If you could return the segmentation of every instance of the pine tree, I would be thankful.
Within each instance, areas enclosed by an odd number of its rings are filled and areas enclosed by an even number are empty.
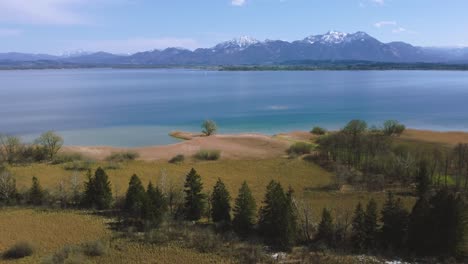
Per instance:
[[[151,226],[156,227],[160,225],[168,209],[167,201],[159,187],[154,187],[150,181],[147,188],[147,200],[145,204],[144,215],[144,219],[148,221]]]
[[[125,212],[130,216],[137,218],[141,218],[143,211],[143,207],[147,199],[145,190],[138,176],[135,173],[130,180],[128,189],[126,195],[124,207]]]
[[[377,205],[374,199],[371,199],[368,203],[366,207],[364,223],[365,235],[365,247],[367,250],[375,248],[375,245],[377,240],[378,230],[378,226]]]
[[[237,197],[235,201],[234,212],[233,224],[233,228],[236,233],[242,237],[245,237],[252,233],[255,224],[256,212],[256,203],[248,186],[246,182],[244,181],[240,189]]]
[[[32,185],[29,191],[29,197],[28,202],[29,204],[38,205],[42,205],[44,198],[44,192],[41,186],[37,177],[33,177],[32,180]]]
[[[193,167],[190,172],[187,174],[186,179],[184,186],[185,198],[184,211],[186,220],[192,221],[196,221],[200,219],[203,213],[205,205],[205,196],[202,192],[203,187],[200,175],[199,176]]]
[[[366,238],[365,221],[365,213],[360,202],[359,202],[355,210],[352,222],[352,235],[351,239],[353,244],[354,249],[356,252],[360,252],[364,251],[365,247]]]
[[[445,256],[460,256],[463,252],[464,246],[466,242],[467,229],[467,207],[459,195],[450,192],[446,190],[441,190],[436,195],[431,198],[430,203],[432,207],[430,218],[435,220],[432,227],[432,233],[434,237],[432,238],[433,244],[430,250],[432,255]]]
[[[264,237],[266,242],[273,246],[283,249],[289,249],[295,241],[296,235],[295,229],[296,223],[293,223],[296,221],[293,210],[291,193],[285,194],[280,183],[273,181],[271,181],[267,187],[267,191],[265,196],[264,205],[260,210],[259,219],[259,227],[261,235]]]
[[[107,175],[103,169],[99,167],[95,172],[94,177],[89,170],[87,176],[88,180],[85,184],[85,192],[83,200],[83,203],[85,206],[95,208],[101,210],[110,208],[112,201],[112,193],[109,180]]]
[[[416,178],[417,186],[417,193],[419,197],[426,195],[429,189],[430,185],[430,180],[427,162],[425,161],[421,161],[419,165],[418,173]]]
[[[334,236],[333,219],[331,215],[330,211],[325,208],[324,208],[322,212],[322,216],[320,221],[315,239],[316,241],[325,243],[328,246],[333,246]]]
[[[386,201],[382,210],[382,222],[383,224],[381,229],[382,235],[382,243],[385,247],[390,248],[395,250],[399,250],[403,248],[406,239],[408,220],[408,213],[403,207],[402,203],[400,199],[395,199],[392,193],[389,193],[388,197]]]
[[[434,219],[431,218],[431,206],[429,202],[425,197],[420,197],[416,203],[413,207],[410,217],[408,231],[408,247],[410,251],[420,256],[425,256],[430,255],[433,247],[434,241],[434,236],[433,234],[435,226],[434,225]]]
[[[221,179],[219,179],[214,186],[213,191],[211,197],[211,216],[214,223],[219,222],[230,223],[231,221],[230,210],[231,212],[230,200],[231,198],[229,193]]]

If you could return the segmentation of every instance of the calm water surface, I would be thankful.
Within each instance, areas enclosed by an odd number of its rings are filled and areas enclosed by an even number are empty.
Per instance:
[[[22,135],[27,140],[46,130],[56,130],[64,136],[67,145],[93,145],[134,146],[166,144],[175,141],[166,135],[172,130],[180,129],[198,131],[203,119],[213,119],[219,124],[221,133],[256,132],[271,134],[292,130],[309,129],[315,124],[332,129],[340,128],[350,119],[363,119],[372,124],[378,124],[387,119],[397,119],[413,128],[468,131],[468,72],[444,71],[326,71],[304,72],[225,72],[190,70],[163,70],[81,69],[77,70],[48,70],[0,71],[0,132]]]

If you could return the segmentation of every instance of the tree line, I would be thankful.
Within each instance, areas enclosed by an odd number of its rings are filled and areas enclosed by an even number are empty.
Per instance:
[[[22,142],[19,137],[11,135],[4,135],[0,134],[0,164],[4,162],[11,165],[35,162],[49,161],[53,161],[59,151],[64,144],[63,138],[52,131],[47,131],[41,135],[30,144]]]
[[[339,225],[329,209],[324,207],[319,224],[310,230],[306,230],[305,222],[311,220],[299,212],[302,208],[292,189],[285,190],[279,182],[271,181],[266,187],[265,196],[259,210],[247,182],[243,182],[233,203],[230,193],[222,180],[218,178],[209,195],[204,192],[201,177],[194,168],[185,177],[182,190],[183,196],[178,202],[174,202],[174,188],[164,188],[151,182],[145,188],[137,175],[131,176],[125,197],[118,202],[112,195],[112,189],[107,173],[100,167],[93,174],[89,171],[84,184],[84,189],[72,203],[79,207],[103,210],[114,209],[120,214],[122,225],[139,227],[143,230],[158,228],[164,221],[185,221],[196,222],[203,218],[209,219],[219,232],[235,232],[241,239],[259,238],[274,249],[288,250],[297,245],[305,245],[317,249],[328,249],[361,253],[387,254],[414,257],[463,257],[466,253],[467,204],[464,195],[449,188],[430,189],[427,184],[418,185],[418,199],[410,212],[405,208],[401,200],[390,192],[381,210],[378,211],[377,203],[372,199],[366,204],[359,203],[353,213],[350,229]],[[42,205],[47,194],[41,186],[37,178],[33,176],[31,187],[23,197],[28,205]],[[10,178],[8,189],[5,182],[0,184],[0,203],[10,199],[10,205],[17,197],[14,179]],[[420,178],[429,178],[429,171],[423,163],[419,169]]]
[[[349,184],[363,186],[369,190],[383,190],[384,186],[393,185],[407,186],[417,182],[420,163],[425,163],[429,174],[429,185],[436,187],[452,187],[459,191],[468,191],[468,144],[459,143],[454,148],[431,144],[413,144],[395,140],[406,128],[397,121],[385,121],[383,128],[373,127],[368,127],[367,123],[361,120],[351,120],[343,129],[320,136],[317,140],[318,146],[317,152],[310,158],[325,168],[336,171],[336,179],[338,184]]]

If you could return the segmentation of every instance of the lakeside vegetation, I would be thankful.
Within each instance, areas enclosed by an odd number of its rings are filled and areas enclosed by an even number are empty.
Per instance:
[[[260,65],[175,65],[143,64],[86,64],[46,61],[20,62],[0,62],[0,70],[55,69],[97,69],[101,68],[124,69],[186,69],[216,71],[315,71],[319,70],[336,71],[347,71],[386,70],[430,70],[453,71],[468,71],[468,63],[426,63],[422,62],[404,63],[382,62],[362,61],[338,61],[324,61],[304,60],[302,61],[291,61]]]
[[[84,157],[77,155],[62,156],[56,147],[64,143],[52,132],[44,134],[55,143],[47,144],[40,140],[31,145],[24,144],[16,137],[3,137],[0,155],[5,164],[0,171],[0,202],[6,206],[45,208],[61,214],[66,208],[76,210],[73,214],[93,211],[108,221],[116,237],[110,238],[103,235],[106,250],[99,250],[102,245],[94,244],[90,246],[95,254],[86,254],[82,246],[73,251],[83,259],[98,263],[105,262],[125,252],[135,252],[127,259],[146,259],[159,250],[182,251],[181,255],[187,257],[192,254],[221,263],[269,263],[277,260],[310,262],[317,258],[323,263],[336,263],[327,256],[340,254],[352,264],[360,254],[375,255],[378,259],[368,258],[369,263],[378,263],[379,259],[392,258],[403,258],[410,261],[465,261],[468,253],[467,212],[468,171],[467,144],[452,146],[404,141],[400,135],[406,128],[396,121],[386,121],[382,127],[368,127],[364,121],[352,120],[342,130],[330,132],[313,128],[314,141],[295,142],[286,153],[287,157],[259,160],[222,160],[206,161],[179,157],[173,162],[162,161],[150,162],[134,160],[138,157],[131,153],[114,153],[105,161],[89,161],[89,167],[83,170],[67,170],[65,164],[84,161]],[[40,159],[32,159],[24,149],[33,149],[43,154]],[[0,212],[17,211],[25,209],[6,208]],[[279,250],[287,252],[283,255],[270,256]],[[139,257],[134,247],[144,249]],[[106,244],[119,245],[120,250]],[[30,259],[38,256],[33,252]]]

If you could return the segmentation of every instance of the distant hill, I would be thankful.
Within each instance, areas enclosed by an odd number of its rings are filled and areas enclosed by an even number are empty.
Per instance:
[[[45,65],[47,61],[52,65],[63,65],[94,66],[98,65],[133,66],[139,65],[144,66],[205,66],[228,65],[280,65],[286,62],[309,61],[357,61],[401,63],[468,63],[468,48],[433,48],[419,47],[403,42],[397,42],[383,43],[364,32],[357,32],[352,34],[334,31],[330,31],[325,34],[319,35],[312,35],[300,40],[290,42],[278,40],[269,40],[261,41],[248,37],[242,37],[221,43],[210,48],[200,48],[193,51],[181,48],[169,48],[162,50],[143,51],[130,55],[119,55],[103,52],[90,53],[86,52],[77,53],[72,56],[68,55],[56,56],[44,54],[6,53],[0,53],[0,65],[18,65],[30,63]]]

